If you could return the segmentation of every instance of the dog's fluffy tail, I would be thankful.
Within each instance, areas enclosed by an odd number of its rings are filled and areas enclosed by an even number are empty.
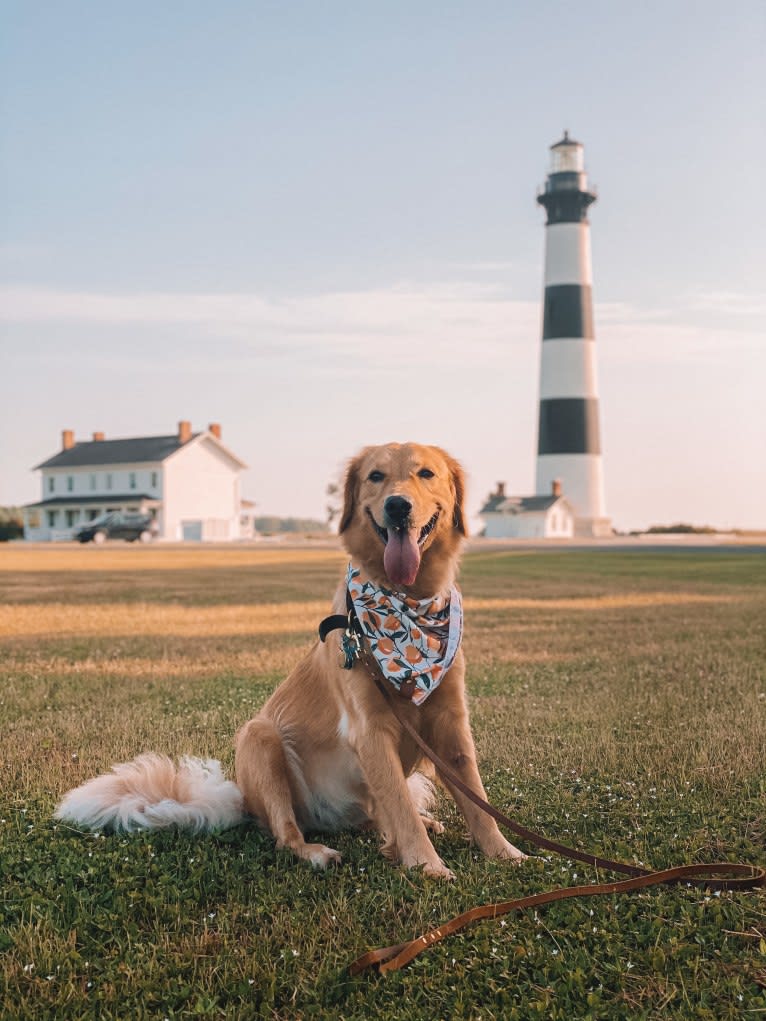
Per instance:
[[[55,818],[88,829],[105,829],[128,832],[159,829],[175,826],[197,833],[227,829],[240,823],[245,817],[242,793],[235,783],[225,779],[220,762],[183,756],[176,765],[169,757],[148,752],[129,762],[113,766],[111,772],[103,774],[68,792],[56,808]]]

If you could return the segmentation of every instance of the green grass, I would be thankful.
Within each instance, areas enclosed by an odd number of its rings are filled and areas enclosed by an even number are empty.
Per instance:
[[[213,755],[232,767],[232,735],[300,657],[342,568],[343,557],[331,551],[166,550],[106,549],[0,551],[0,877],[0,1017],[10,1019],[153,1018],[520,1018],[745,1018],[766,1015],[766,897],[763,892],[713,895],[685,887],[569,902],[475,926],[431,949],[395,975],[348,977],[345,966],[366,949],[409,938],[474,905],[608,877],[568,860],[539,856],[519,868],[488,862],[468,846],[460,819],[447,798],[440,804],[447,831],[436,844],[458,879],[448,886],[383,862],[375,835],[348,833],[323,838],[343,854],[343,866],[323,874],[297,863],[252,826],[198,839],[175,832],[129,837],[80,833],[52,821],[54,803],[65,790],[115,762],[145,750]],[[464,562],[469,696],[480,764],[491,799],[527,826],[600,854],[659,868],[687,862],[724,859],[766,864],[766,556],[749,553],[551,552],[471,552]]]

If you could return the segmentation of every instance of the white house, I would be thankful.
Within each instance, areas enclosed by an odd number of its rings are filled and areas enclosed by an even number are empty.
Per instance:
[[[488,538],[571,538],[574,534],[574,510],[562,494],[560,482],[556,479],[553,483],[551,495],[546,496],[514,497],[505,495],[505,483],[498,483],[497,490],[491,494],[479,513],[485,526],[483,534]]]
[[[73,430],[62,431],[62,450],[35,467],[41,471],[42,493],[40,501],[25,507],[25,539],[39,541],[71,538],[77,527],[109,511],[148,513],[155,517],[157,538],[166,540],[217,541],[235,540],[249,535],[248,524],[253,515],[245,515],[243,526],[240,475],[246,465],[221,443],[221,425],[211,424],[206,431],[193,433],[189,421],[180,421],[176,434],[170,435],[107,440],[103,433],[94,432],[90,441],[75,441]]]

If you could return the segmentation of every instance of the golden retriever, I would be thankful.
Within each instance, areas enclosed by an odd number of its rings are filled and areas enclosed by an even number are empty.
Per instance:
[[[409,868],[419,867],[430,876],[454,878],[432,844],[429,833],[443,831],[428,812],[434,789],[421,771],[421,752],[397,721],[362,663],[356,662],[350,670],[342,668],[338,632],[332,632],[325,643],[318,642],[236,737],[236,785],[224,780],[217,763],[183,759],[179,769],[163,756],[145,755],[67,794],[56,815],[84,826],[133,829],[175,824],[200,829],[232,825],[247,812],[270,831],[279,846],[320,868],[341,860],[337,851],[320,843],[307,843],[304,834],[372,825],[383,836],[383,854]],[[351,559],[375,585],[415,601],[452,589],[464,535],[464,476],[458,463],[440,448],[407,443],[367,447],[348,464],[339,532]],[[465,698],[463,653],[460,648],[440,684],[419,704],[401,697],[402,708],[423,739],[483,798]],[[441,777],[464,815],[473,841],[490,857],[519,860],[525,856],[504,838],[493,820]],[[335,593],[334,612],[346,613],[346,580]]]

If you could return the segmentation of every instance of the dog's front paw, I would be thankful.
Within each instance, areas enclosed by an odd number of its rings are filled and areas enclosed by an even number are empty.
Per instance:
[[[422,866],[423,873],[431,878],[435,878],[451,882],[456,879],[455,874],[440,861],[438,864],[428,863]]]
[[[303,849],[301,855],[316,868],[324,869],[331,865],[341,864],[342,858],[340,853],[333,849],[320,844],[305,844]]]
[[[437,835],[441,835],[446,831],[443,823],[435,819],[429,815],[421,815],[422,821],[427,831]]]
[[[516,864],[520,864],[529,857],[509,842],[503,839],[503,844],[488,854],[490,857],[503,860],[509,860]]]
[[[424,875],[434,878],[443,879],[448,881],[452,881],[456,878],[454,873],[450,870],[438,856],[434,853],[425,860],[421,856],[415,855],[411,856],[402,856],[402,864],[409,869],[421,869]]]

